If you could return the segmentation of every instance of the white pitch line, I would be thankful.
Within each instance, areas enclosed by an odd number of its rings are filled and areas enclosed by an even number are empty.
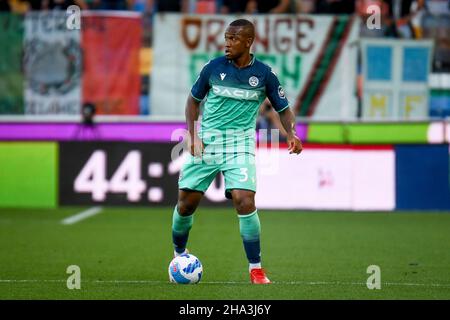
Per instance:
[[[102,211],[102,207],[93,207],[77,214],[64,219],[60,222],[64,225],[70,225],[95,215],[101,212]]]
[[[314,282],[302,281],[274,281],[273,285],[329,285],[364,286],[367,284],[363,282],[336,282],[318,281]],[[136,284],[169,284],[169,281],[153,280],[82,280],[82,282],[93,283]],[[385,282],[380,284],[383,286],[410,286],[433,287],[450,288],[450,283],[405,283]],[[61,280],[55,279],[51,280],[39,279],[0,279],[0,283],[17,283],[62,282],[66,282],[66,280]],[[237,285],[250,285],[250,282],[244,281],[202,281],[203,284],[214,284]]]

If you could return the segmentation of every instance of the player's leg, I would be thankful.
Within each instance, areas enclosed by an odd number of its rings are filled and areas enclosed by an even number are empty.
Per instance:
[[[231,192],[232,200],[238,214],[239,220],[240,235],[243,241],[243,244],[249,264],[249,270],[252,283],[261,284],[266,284],[270,282],[261,266],[261,256],[260,237],[261,229],[260,222],[254,199],[255,195],[255,191],[237,189],[233,189]]]
[[[222,171],[225,177],[226,198],[231,198],[238,214],[240,232],[245,252],[249,262],[249,267],[252,283],[270,283],[261,267],[260,240],[260,234],[261,230],[259,217],[255,204],[256,180],[256,171],[254,155],[250,154],[229,155],[226,162],[222,167]]]
[[[219,170],[218,166],[210,165],[206,164],[202,161],[198,162],[193,156],[189,155],[181,170],[178,183],[179,187],[179,192],[178,201],[173,213],[172,228],[172,235],[174,247],[174,255],[176,256],[185,252],[190,229],[192,228],[193,222],[193,215],[203,195],[215,177]]]
[[[237,212],[239,220],[239,228],[245,251],[249,264],[249,269],[257,267],[261,268],[260,245],[260,223],[254,201],[254,191],[234,189],[231,193],[233,204]]]
[[[178,201],[173,213],[172,224],[172,236],[174,247],[174,255],[178,255],[182,254],[186,252],[186,245],[188,240],[189,234],[193,224],[193,215],[201,200],[203,193],[198,191],[179,190]]]

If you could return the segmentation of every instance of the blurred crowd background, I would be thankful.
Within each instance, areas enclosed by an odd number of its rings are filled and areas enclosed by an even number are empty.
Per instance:
[[[367,37],[388,37],[414,39],[427,38],[436,38],[438,47],[448,48],[447,57],[442,57],[434,66],[434,71],[450,71],[450,35],[450,0],[445,0],[0,0],[0,11],[8,11],[20,14],[36,10],[65,10],[72,5],[76,5],[85,10],[130,10],[142,13],[146,44],[151,46],[152,22],[155,13],[174,12],[189,14],[292,14],[300,13],[305,14],[358,14],[362,19],[362,23],[365,23],[368,17],[367,10],[368,6],[377,5],[381,10],[381,29],[370,30],[366,28],[361,28],[361,35]]]
[[[188,14],[301,14],[355,14],[359,15],[364,23],[368,17],[367,10],[368,6],[377,5],[381,10],[381,19],[382,25],[381,29],[370,30],[366,28],[361,28],[362,35],[370,37],[389,37],[415,39],[427,37],[439,37],[438,32],[448,32],[450,28],[450,1],[446,0],[0,0],[0,11],[9,11],[21,14],[34,10],[65,10],[72,5],[76,5],[85,10],[130,10],[142,13],[145,26],[146,39],[151,39],[152,21],[155,13],[170,12],[178,12]],[[442,67],[450,71],[450,63]],[[446,45],[450,46],[447,41]]]
[[[27,12],[34,11],[66,10],[70,5],[77,5],[83,10],[127,10],[131,12],[138,12],[141,16],[142,28],[141,71],[141,88],[140,115],[150,115],[150,95],[149,88],[152,77],[152,67],[154,48],[154,31],[156,13],[177,12],[187,14],[246,14],[253,15],[278,14],[346,15],[355,15],[360,17],[361,28],[359,28],[360,36],[366,38],[429,39],[434,40],[434,49],[430,72],[434,74],[444,74],[446,80],[450,72],[450,1],[446,0],[0,0],[0,11],[9,12],[25,16]],[[381,17],[381,28],[371,29],[364,27],[369,16],[367,8],[374,5],[379,6]],[[265,102],[261,108],[261,125],[265,126],[265,122],[270,123],[277,120]],[[361,67],[358,66],[358,87],[355,91],[361,93]],[[439,116],[446,116],[448,112],[444,110]],[[444,102],[443,110],[449,102],[447,98]],[[450,105],[448,111],[450,115]]]

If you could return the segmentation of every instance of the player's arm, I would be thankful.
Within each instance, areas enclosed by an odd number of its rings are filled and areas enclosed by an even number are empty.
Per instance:
[[[266,93],[267,97],[271,103],[272,107],[278,112],[282,126],[286,130],[287,136],[288,150],[290,154],[294,153],[299,154],[302,150],[302,144],[296,133],[295,126],[295,117],[289,106],[289,103],[285,95],[284,90],[280,84],[278,79],[274,72],[270,70],[267,75],[266,82]]]
[[[286,130],[287,134],[288,151],[292,154],[293,153],[299,154],[303,149],[301,141],[297,135],[295,128],[295,116],[292,111],[288,106],[283,111],[279,112],[280,120],[284,129]]]
[[[192,95],[189,95],[186,104],[185,110],[185,114],[188,131],[189,136],[188,137],[188,147],[191,155],[196,156],[200,156],[204,148],[203,144],[201,140],[198,136],[197,129],[196,125],[199,117],[200,111],[200,102],[192,97]]]
[[[200,104],[207,94],[210,88],[209,80],[211,69],[210,71],[211,66],[209,62],[203,67],[200,73],[192,88],[189,96],[186,103],[185,112],[187,126],[189,135],[188,136],[188,147],[192,156],[199,156],[202,154],[204,147],[202,140],[199,137],[197,131],[197,122],[199,117],[200,111]]]

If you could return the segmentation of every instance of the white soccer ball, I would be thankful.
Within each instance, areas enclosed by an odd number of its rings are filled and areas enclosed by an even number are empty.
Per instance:
[[[168,270],[169,274],[169,278],[171,282],[179,284],[193,284],[198,283],[201,279],[203,271],[202,265],[199,259],[195,256],[191,254],[183,254],[176,257],[170,262]]]

